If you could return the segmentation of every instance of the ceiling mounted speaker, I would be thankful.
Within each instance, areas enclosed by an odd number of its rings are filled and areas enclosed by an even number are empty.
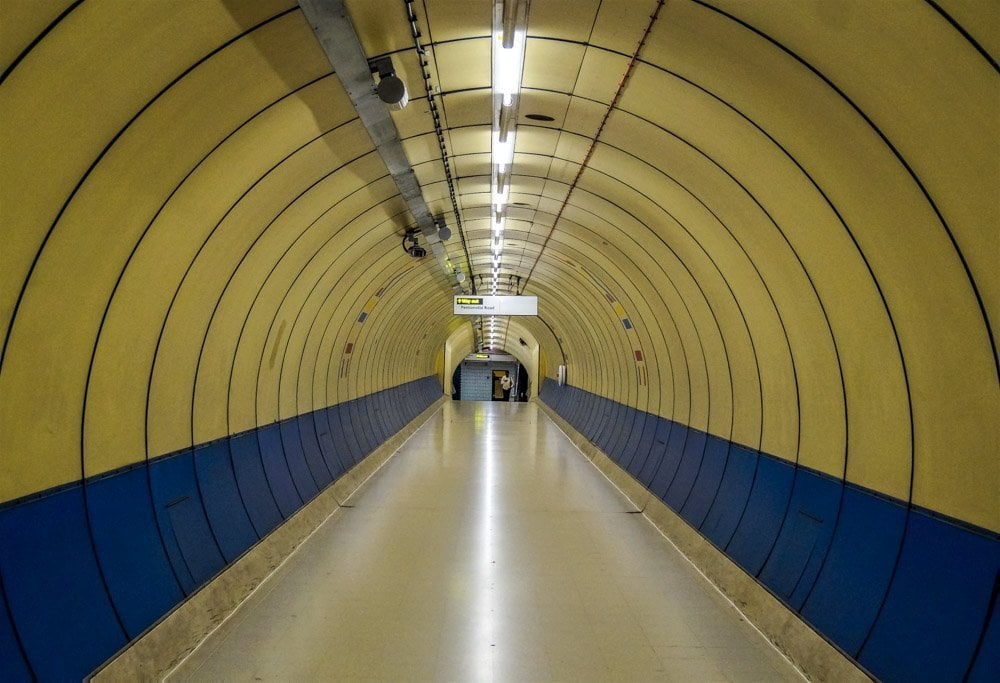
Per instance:
[[[408,102],[408,96],[406,87],[404,82],[394,74],[390,74],[381,78],[377,87],[377,93],[380,99],[392,109],[400,110],[404,108]]]
[[[445,226],[441,226],[438,230],[438,236],[440,240],[445,241],[451,237],[452,234],[451,229]]]

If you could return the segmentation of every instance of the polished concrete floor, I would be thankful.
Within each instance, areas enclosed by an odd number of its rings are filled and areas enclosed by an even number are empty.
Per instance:
[[[705,580],[567,439],[534,403],[447,402],[349,502],[319,529],[240,610],[173,673],[170,680],[361,681],[802,681],[800,675]]]

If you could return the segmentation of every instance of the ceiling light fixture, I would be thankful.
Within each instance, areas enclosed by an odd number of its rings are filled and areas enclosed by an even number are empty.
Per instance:
[[[493,104],[491,147],[491,201],[493,214],[491,251],[492,255],[493,295],[497,293],[501,261],[506,209],[510,201],[512,173],[516,135],[517,110],[522,76],[526,38],[527,3],[522,0],[494,0],[492,56]]]

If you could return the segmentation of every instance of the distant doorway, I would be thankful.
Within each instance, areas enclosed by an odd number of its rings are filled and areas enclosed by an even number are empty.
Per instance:
[[[528,393],[528,385],[527,372],[514,357],[504,354],[478,354],[467,358],[458,365],[452,377],[452,399],[470,401],[511,401],[526,400]],[[504,377],[510,378],[510,390],[504,390]]]

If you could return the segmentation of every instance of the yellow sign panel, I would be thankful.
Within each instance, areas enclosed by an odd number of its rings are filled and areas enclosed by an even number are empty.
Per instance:
[[[532,295],[508,296],[460,296],[454,296],[454,303],[453,314],[458,315],[500,315],[509,316],[524,315],[533,316],[537,315],[537,297]]]

